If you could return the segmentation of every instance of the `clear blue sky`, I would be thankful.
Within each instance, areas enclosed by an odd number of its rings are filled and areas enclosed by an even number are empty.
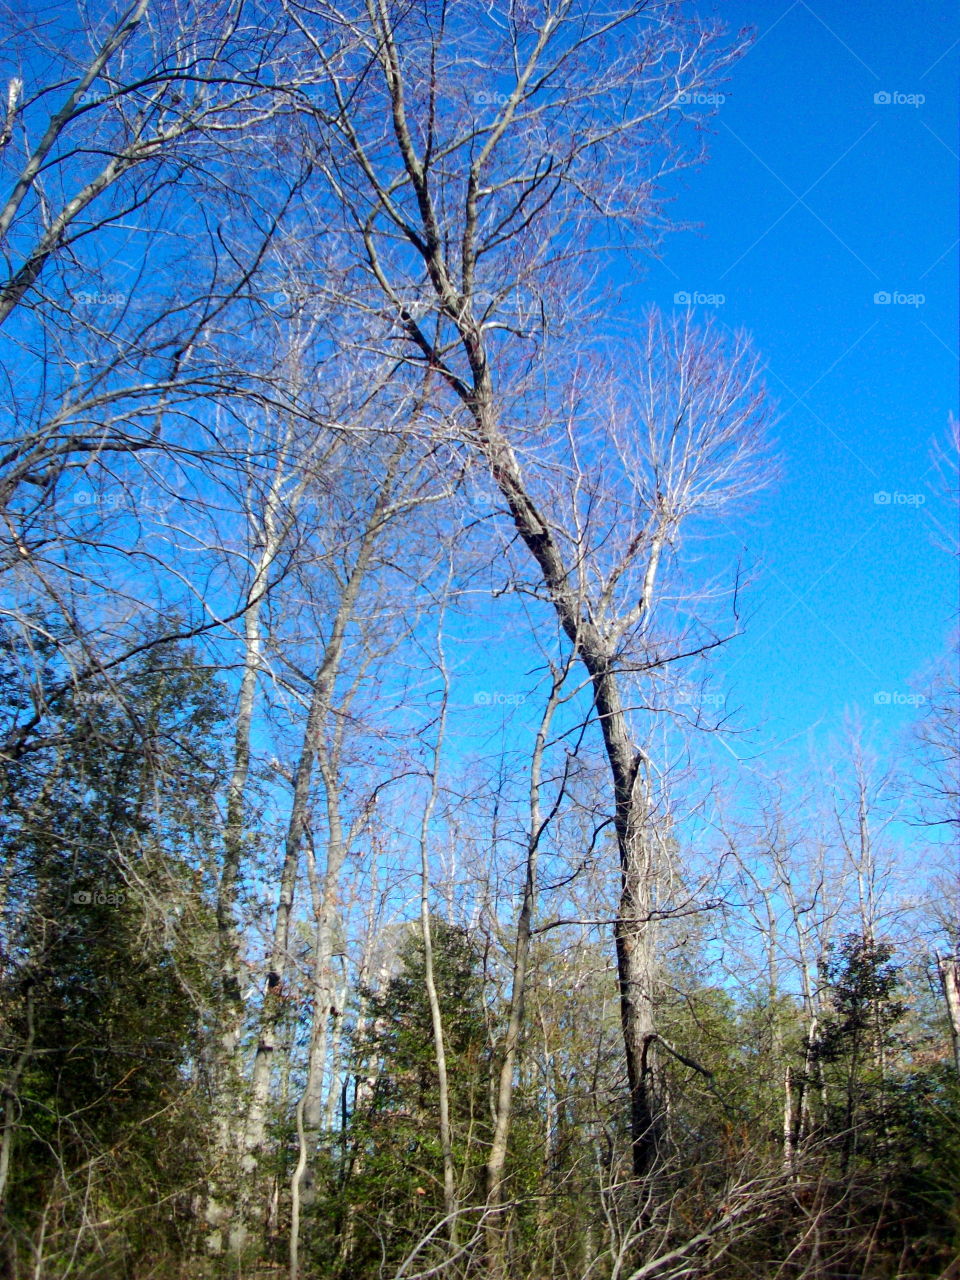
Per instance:
[[[742,755],[798,735],[814,745],[837,732],[847,708],[862,707],[879,746],[916,714],[909,705],[876,705],[875,693],[909,694],[922,669],[944,651],[958,611],[957,562],[935,545],[934,517],[956,527],[957,517],[931,486],[930,441],[946,439],[948,414],[957,409],[957,71],[960,25],[954,4],[849,3],[737,0],[716,10],[729,29],[756,26],[758,41],[736,68],[711,123],[710,162],[685,176],[673,216],[701,223],[701,231],[670,236],[663,257],[629,293],[639,307],[652,301],[669,311],[677,291],[724,294],[722,306],[704,307],[725,324],[750,331],[767,367],[766,381],[780,408],[776,431],[783,476],[732,536],[762,560],[746,634],[715,660],[730,705],[743,707],[741,723],[760,726],[754,742],[733,744]],[[923,296],[924,301],[875,303],[877,293]],[[888,505],[874,502],[878,491],[892,495]]]
[[[675,220],[701,223],[701,231],[670,235],[662,258],[625,289],[625,306],[637,312],[652,302],[669,311],[678,292],[724,295],[723,305],[701,308],[725,325],[750,331],[767,367],[766,380],[781,412],[775,430],[784,474],[749,517],[730,523],[729,551],[744,543],[760,574],[744,600],[749,613],[745,634],[712,658],[718,686],[744,726],[757,726],[756,738],[731,743],[743,756],[812,734],[814,746],[836,733],[847,710],[860,706],[875,726],[879,746],[902,731],[916,710],[892,699],[910,694],[925,667],[944,652],[958,611],[957,563],[936,546],[935,521],[957,525],[946,499],[937,495],[929,458],[932,440],[945,441],[949,412],[957,409],[957,78],[960,26],[955,4],[936,0],[923,4],[787,0],[728,0],[715,10],[728,29],[754,25],[758,39],[721,88],[725,99],[709,120],[710,160],[683,176],[672,211]],[[475,658],[474,685],[494,688],[496,678]],[[924,299],[876,304],[875,294]],[[492,666],[504,663],[502,651],[488,651]],[[503,600],[493,625],[503,634]],[[879,692],[891,694],[890,705],[875,704]],[[890,503],[876,504],[876,493],[891,494]],[[893,498],[920,495],[924,505]]]

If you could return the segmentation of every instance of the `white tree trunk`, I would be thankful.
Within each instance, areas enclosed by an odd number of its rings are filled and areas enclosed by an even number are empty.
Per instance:
[[[960,958],[956,955],[941,956],[938,952],[936,958],[937,966],[949,1020],[952,1044],[956,1069],[960,1076]]]

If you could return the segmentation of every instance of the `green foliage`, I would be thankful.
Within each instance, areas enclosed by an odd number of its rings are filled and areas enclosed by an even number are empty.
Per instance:
[[[40,638],[28,650],[0,632],[0,728],[11,747],[2,761],[2,1048],[10,1174],[5,1193],[7,1270],[16,1276],[39,1249],[43,1275],[133,1279],[198,1252],[198,1197],[210,1168],[204,1067],[216,994],[216,927],[212,909],[218,823],[215,800],[223,785],[221,692],[188,651],[157,646],[132,665],[118,684],[70,685],[53,642]],[[702,1280],[860,1275],[866,1280],[934,1280],[960,1251],[960,1085],[941,1055],[944,1035],[940,1005],[923,1006],[890,942],[851,934],[828,951],[821,968],[822,1011],[812,1046],[809,1016],[799,999],[763,987],[744,999],[703,981],[695,964],[669,974],[659,1008],[657,1063],[668,1085],[670,1121],[657,1249],[677,1248],[724,1212],[730,1186],[764,1187],[755,1209],[698,1264]],[[571,955],[551,934],[535,942],[517,1070],[505,1187],[504,1256],[511,1276],[583,1275],[614,1255],[619,1227],[635,1212],[635,1189],[623,1183],[627,1132],[615,981],[601,953]],[[418,1255],[418,1269],[440,1262],[446,1250],[438,1078],[420,930],[410,926],[382,988],[360,993],[344,1032],[350,1055],[340,1128],[324,1136],[304,1210],[303,1255],[315,1274],[347,1280],[389,1277],[413,1246],[435,1231],[435,1245]],[[462,1241],[470,1237],[485,1199],[485,1166],[491,1135],[490,1094],[505,1017],[474,940],[463,927],[432,921],[435,977],[442,1011]],[[295,1147],[288,1120],[274,1125],[262,1169],[287,1186]],[[303,1036],[303,1013],[291,1002],[289,1040]],[[796,1132],[792,1151],[783,1134],[790,1101]],[[628,1251],[638,1264],[647,1258],[643,1239]],[[286,1226],[282,1202],[274,1244]]]
[[[348,1127],[327,1146],[329,1194],[315,1206],[317,1223],[334,1223],[333,1233],[318,1232],[315,1253],[323,1265],[351,1278],[380,1274],[380,1266],[401,1259],[409,1248],[444,1216],[442,1149],[437,1118],[439,1089],[432,1025],[425,984],[425,956],[420,930],[412,930],[400,953],[399,970],[379,992],[364,992],[364,1014],[369,1030],[356,1044],[354,1105]],[[459,1193],[465,1204],[483,1200],[483,1169],[490,1133],[487,1036],[482,999],[480,957],[465,931],[436,918],[431,923],[435,981],[444,1017],[444,1036],[454,1157]]]
[[[828,1102],[822,1121],[840,1155],[843,1170],[856,1157],[874,1162],[881,1158],[890,1144],[888,1111],[892,1070],[904,1043],[896,1032],[906,1010],[898,995],[900,984],[899,966],[892,962],[893,948],[889,943],[851,934],[830,949],[821,966],[828,1011],[824,1017],[814,1057],[822,1072]]]
[[[46,1275],[57,1275],[71,1257],[84,1277],[126,1275],[137,1255],[184,1247],[191,1228],[190,1195],[202,1174],[204,1111],[199,1068],[204,1010],[208,1009],[214,922],[205,891],[204,874],[221,766],[214,740],[222,719],[222,692],[184,651],[160,645],[147,653],[115,690],[99,686],[61,692],[47,727],[48,746],[6,765],[4,857],[12,872],[4,908],[4,1072],[17,1103],[7,1129],[12,1171],[7,1191],[8,1251],[42,1233]],[[17,711],[14,693],[5,710],[9,720]]]
[[[859,1055],[871,1044],[876,1054],[892,1045],[891,1033],[904,1014],[906,1006],[896,997],[899,986],[899,968],[892,962],[893,948],[891,944],[852,934],[846,936],[839,945],[832,944],[822,966],[824,984],[830,1000],[831,1012],[824,1024],[818,1055],[823,1062],[837,1062],[846,1056]]]

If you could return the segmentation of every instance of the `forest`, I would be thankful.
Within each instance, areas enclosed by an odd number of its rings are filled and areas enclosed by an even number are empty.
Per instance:
[[[763,564],[750,554],[745,523],[781,482],[776,395],[764,375],[762,344],[692,305],[624,315],[618,291],[677,229],[670,206],[677,180],[697,191],[711,108],[735,80],[753,36],[665,0],[140,0],[3,7],[0,121],[0,419],[0,1275],[10,1280],[921,1280],[960,1275],[960,714],[956,612],[944,604],[943,644],[906,694],[910,727],[893,748],[873,742],[869,707],[835,723],[828,754],[793,743],[789,769],[735,753],[743,723],[720,678],[730,644],[748,629]],[[930,487],[947,513],[929,555],[956,562],[957,426],[932,423]]]

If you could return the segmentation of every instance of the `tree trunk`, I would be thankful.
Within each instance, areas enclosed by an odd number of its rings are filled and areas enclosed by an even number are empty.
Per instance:
[[[795,1169],[795,1128],[794,1107],[793,1076],[791,1067],[786,1065],[784,1079],[783,1141],[783,1164],[785,1173],[792,1175]]]
[[[621,894],[615,929],[615,936],[622,1025],[629,1084],[632,1164],[635,1177],[643,1176],[654,1165],[659,1147],[658,1130],[662,1108],[656,1097],[654,1042],[656,1037],[654,1012],[655,956],[651,917],[653,866],[647,798],[642,772],[646,757],[632,743],[615,665],[616,644],[602,634],[571,581],[555,539],[529,495],[513,450],[492,419],[493,391],[482,350],[476,345],[470,353],[478,392],[475,399],[478,432],[491,474],[508,504],[519,533],[539,567],[559,621],[590,677],[614,792],[614,817],[621,873]],[[656,552],[650,558],[644,596],[649,599],[657,563]]]
[[[273,1055],[281,1009],[282,984],[286,973],[293,904],[300,859],[300,849],[307,822],[314,763],[329,708],[329,700],[340,669],[347,628],[354,615],[357,600],[388,511],[394,480],[404,448],[402,442],[391,455],[375,503],[366,522],[354,564],[340,595],[327,644],[311,690],[310,704],[297,767],[293,779],[293,793],[284,849],[272,945],[268,962],[259,1037],[253,1067],[250,1100],[245,1133],[245,1170],[252,1185],[265,1137]]]
[[[645,757],[632,747],[616,681],[605,671],[593,684],[614,785],[615,821],[620,859],[622,887],[615,932],[622,1023],[630,1091],[632,1160],[634,1176],[641,1177],[655,1164],[659,1149],[663,1107],[656,1083],[654,994],[656,979],[656,961],[652,907],[652,887],[655,874],[644,771]]]
[[[435,978],[429,897],[429,839],[430,825],[439,792],[439,771],[446,721],[449,682],[443,653],[442,636],[439,630],[437,642],[439,663],[443,684],[443,695],[434,750],[430,793],[422,815],[420,831],[420,916],[424,950],[424,980],[430,1013],[438,1082],[439,1124],[443,1166],[444,1205],[448,1223],[447,1234],[452,1248],[456,1246],[458,1235],[457,1204],[450,1109],[450,1097],[442,1014]]]
[[[321,885],[316,874],[314,858],[308,842],[308,870],[315,917],[315,933],[312,987],[312,1013],[305,1088],[297,1106],[298,1159],[291,1180],[290,1280],[298,1280],[300,1216],[301,1205],[312,1203],[314,1196],[311,1162],[323,1120],[322,1089],[326,1065],[329,1021],[332,1013],[331,976],[330,971],[333,943],[333,921],[340,875],[346,851],[343,833],[335,763],[322,754],[320,764],[326,791],[328,834],[326,867]]]
[[[936,957],[937,966],[948,1014],[955,1066],[960,1076],[960,959],[955,955],[943,957],[937,952]]]
[[[21,1108],[18,1102],[17,1093],[21,1078],[32,1056],[35,1035],[34,1012],[33,979],[28,977],[25,995],[25,1008],[27,1028],[26,1039],[11,1073],[3,1083],[4,1108],[0,1144],[0,1213],[3,1208],[6,1196],[6,1188],[10,1171],[16,1122]]]
[[[239,1205],[233,1203],[242,1175],[238,1164],[243,1143],[242,1125],[237,1122],[243,1111],[241,1040],[245,1015],[240,939],[235,907],[243,860],[245,820],[244,808],[251,753],[250,737],[262,656],[261,610],[266,587],[284,534],[278,524],[279,487],[283,477],[278,467],[265,504],[262,528],[254,530],[263,541],[247,595],[244,616],[244,653],[234,736],[233,766],[227,792],[223,863],[217,894],[219,986],[213,1069],[214,1118],[216,1150],[214,1165],[221,1173],[209,1182],[206,1190],[205,1219],[212,1232],[207,1241],[208,1251],[219,1254],[225,1243],[241,1248],[247,1235]],[[232,1220],[229,1243],[223,1240],[222,1228]]]

